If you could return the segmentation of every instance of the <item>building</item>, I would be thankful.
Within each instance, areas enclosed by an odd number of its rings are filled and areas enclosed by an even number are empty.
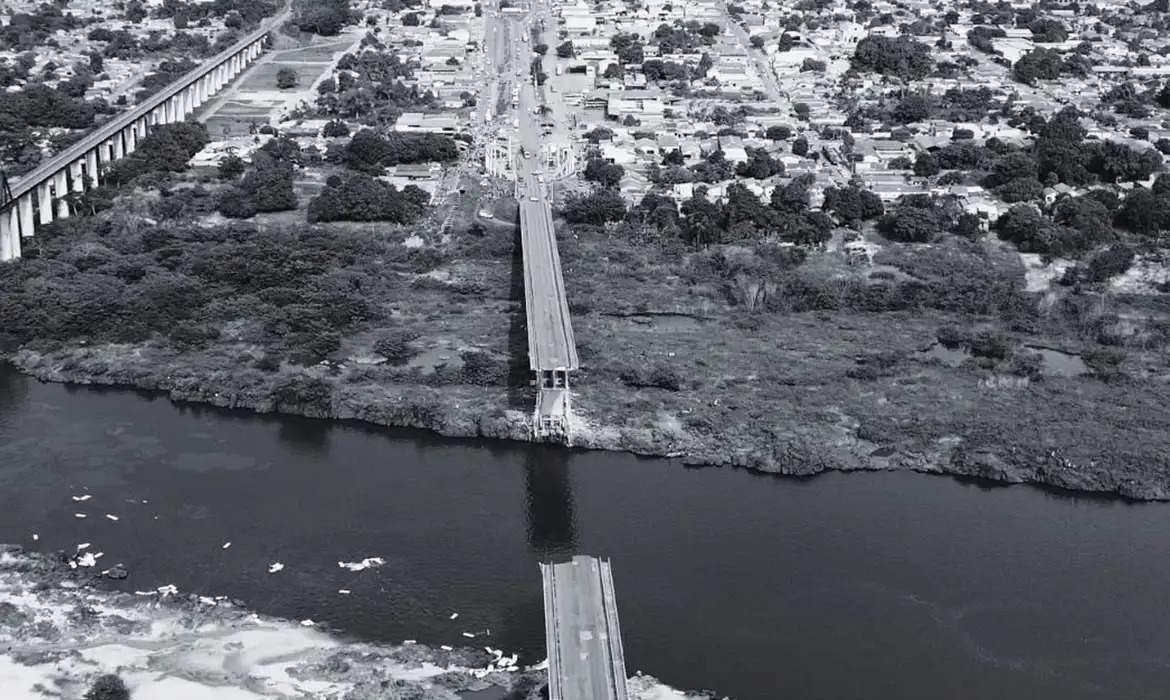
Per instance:
[[[438,133],[452,135],[458,132],[458,120],[455,115],[445,114],[426,114],[415,112],[405,112],[400,116],[395,124],[395,131],[404,132],[419,132]]]

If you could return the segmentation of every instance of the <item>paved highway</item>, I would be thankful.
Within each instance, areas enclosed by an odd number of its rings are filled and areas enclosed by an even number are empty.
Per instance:
[[[517,107],[511,114],[519,123],[517,138],[521,152],[516,158],[517,196],[519,200],[526,294],[530,365],[532,371],[563,370],[576,370],[579,364],[556,243],[541,147],[540,117],[536,113],[540,102],[525,62],[517,62],[524,72]],[[514,40],[529,33],[527,20],[517,20],[512,23],[511,32]],[[529,47],[528,43],[518,43],[522,47]]]
[[[591,557],[578,556],[566,563],[542,566],[549,654],[549,700],[625,700],[627,696],[625,669],[612,589],[607,590],[602,581],[611,582],[607,563]]]

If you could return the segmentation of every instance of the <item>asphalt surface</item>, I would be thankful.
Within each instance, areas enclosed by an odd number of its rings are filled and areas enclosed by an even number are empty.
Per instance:
[[[601,568],[609,565],[591,557],[577,556],[568,562],[542,566],[545,588],[546,628],[550,633],[550,700],[626,700],[624,660],[615,657],[615,650],[620,656],[619,629],[610,629],[606,609],[614,604],[603,592]]]
[[[540,116],[535,113],[541,102],[528,70],[531,43],[514,41],[519,59],[514,55],[512,69],[504,74],[515,77],[515,66],[522,68],[518,105],[508,116],[518,124],[514,140],[520,147],[515,159],[517,183],[516,195],[519,202],[526,296],[530,367],[533,371],[578,369],[579,364],[556,243],[544,165],[541,161],[542,147]],[[510,32],[513,40],[529,34],[529,18],[525,17],[511,22]]]

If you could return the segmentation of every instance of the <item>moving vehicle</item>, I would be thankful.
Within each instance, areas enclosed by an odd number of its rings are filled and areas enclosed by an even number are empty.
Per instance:
[[[531,153],[526,147],[522,149],[522,153],[523,157],[527,159],[531,157]]]

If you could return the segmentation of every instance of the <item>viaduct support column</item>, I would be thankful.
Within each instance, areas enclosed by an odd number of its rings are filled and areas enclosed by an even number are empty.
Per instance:
[[[128,155],[136,150],[137,144],[136,124],[132,124],[122,131],[125,145],[125,155]]]
[[[0,261],[5,262],[16,259],[20,257],[20,240],[15,207],[10,211],[0,211]]]
[[[46,181],[37,186],[39,200],[38,205],[40,223],[45,226],[53,221],[53,198],[50,183]]]
[[[68,167],[70,178],[71,192],[78,193],[82,193],[85,191],[84,178],[82,168],[82,160],[71,162]]]
[[[99,185],[100,175],[98,164],[98,153],[96,149],[86,153],[85,160],[85,165],[86,173],[95,186]]]
[[[30,191],[21,197],[19,201],[20,232],[22,237],[30,237],[33,235],[35,226],[33,192]]]
[[[54,193],[56,200],[56,218],[63,219],[69,217],[70,213],[66,196],[68,193],[67,172],[63,170],[56,173],[54,177]]]

